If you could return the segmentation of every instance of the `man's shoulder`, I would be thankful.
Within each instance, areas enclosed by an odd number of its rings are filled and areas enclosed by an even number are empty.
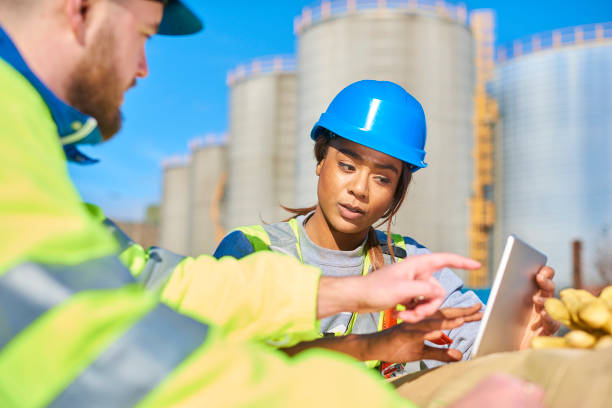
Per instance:
[[[69,263],[96,255],[107,255],[116,251],[116,245],[110,234],[87,213],[77,192],[69,178],[64,154],[57,133],[57,128],[43,99],[33,86],[23,76],[0,58],[0,138],[2,145],[0,152],[0,177],[3,181],[3,190],[0,199],[0,269],[17,259],[30,259]]]
[[[0,58],[0,88],[2,91],[0,94],[0,107],[2,111],[8,114],[5,119],[14,121],[19,120],[26,116],[29,119],[36,118],[38,121],[45,120],[52,125],[52,118],[42,97],[29,81],[4,60]]]

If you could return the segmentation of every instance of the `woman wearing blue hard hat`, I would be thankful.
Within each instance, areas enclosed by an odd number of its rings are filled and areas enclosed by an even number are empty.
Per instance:
[[[216,258],[227,255],[239,258],[258,250],[269,250],[290,254],[305,263],[319,267],[326,276],[364,275],[400,258],[428,253],[428,249],[409,237],[390,233],[391,222],[401,205],[414,172],[427,166],[425,162],[426,121],[424,112],[419,102],[401,87],[391,82],[364,80],[349,85],[336,96],[313,128],[310,136],[315,142],[316,173],[319,178],[317,191],[318,203],[310,208],[290,209],[296,216],[285,222],[237,228],[223,239],[215,253]],[[325,335],[367,334],[375,333],[377,337],[368,337],[367,346],[353,339],[326,338],[294,347],[289,353],[316,345],[340,350],[364,360],[371,366],[379,366],[383,375],[390,376],[399,371],[414,370],[468,357],[478,329],[480,302],[473,292],[461,293],[462,282],[451,270],[443,269],[434,276],[446,291],[447,295],[440,311],[417,325],[396,325],[396,311],[355,315],[350,313],[343,313],[321,320],[321,333]],[[545,267],[538,274],[539,293],[534,298],[534,317],[525,335],[550,334],[558,328],[543,310],[543,301],[554,294],[553,269]],[[437,344],[452,344],[453,350],[423,344],[425,339]],[[374,226],[387,223],[386,232],[376,230]],[[408,367],[398,364],[380,363],[380,361],[399,363],[413,361]]]

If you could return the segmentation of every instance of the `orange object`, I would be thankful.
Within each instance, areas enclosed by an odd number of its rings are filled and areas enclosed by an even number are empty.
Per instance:
[[[392,315],[393,309],[388,309],[384,311],[383,324],[383,330],[387,329],[397,324],[397,319],[393,318]]]
[[[390,378],[392,374],[401,368],[400,365],[392,363],[385,362],[381,362],[380,369],[381,374],[386,378]],[[383,330],[387,329],[397,324],[397,319],[393,318],[392,313],[394,309],[389,309],[384,311],[382,327]]]
[[[449,345],[453,343],[453,340],[444,333],[442,333],[442,334],[439,338],[435,340],[431,340],[431,342],[437,345]]]

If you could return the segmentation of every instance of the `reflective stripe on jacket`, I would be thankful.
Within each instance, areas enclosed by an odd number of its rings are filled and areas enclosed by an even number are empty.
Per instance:
[[[100,208],[91,204],[86,204],[90,213],[104,224],[108,231],[112,233],[120,246],[119,258],[130,270],[136,281],[149,290],[160,294],[163,301],[175,308],[199,318],[227,328],[227,337],[234,340],[265,340],[272,344],[293,345],[302,341],[312,340],[318,336],[318,323],[314,315],[314,305],[309,288],[314,292],[319,270],[312,267],[306,267],[289,282],[285,276],[295,270],[297,262],[291,258],[260,256],[242,260],[239,264],[230,259],[221,260],[223,267],[211,256],[201,256],[196,259],[179,255],[162,248],[152,247],[145,250],[133,241],[113,222],[104,216]],[[247,296],[239,302],[231,295],[246,292],[268,292],[269,288],[276,288],[275,296],[262,304],[262,298]],[[252,271],[248,273],[241,272],[239,265]],[[294,314],[296,310],[300,311],[299,315]],[[211,271],[219,271],[217,275]]]

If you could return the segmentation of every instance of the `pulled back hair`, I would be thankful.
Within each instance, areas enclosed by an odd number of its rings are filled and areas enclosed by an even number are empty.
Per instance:
[[[392,219],[398,211],[405,198],[407,190],[412,178],[412,165],[402,161],[402,169],[399,181],[390,206],[381,218],[381,222],[374,227],[369,227],[365,246],[365,250],[371,261],[373,270],[381,269],[384,265],[384,261],[382,249],[376,233],[375,228],[387,222],[386,236],[387,234],[387,245],[393,263],[396,261],[391,238],[391,227]],[[314,148],[314,153],[317,163],[320,163],[326,156],[330,142],[333,138],[339,136],[326,129],[320,129]],[[316,205],[311,207],[297,208],[281,207],[294,215],[283,221],[287,221],[300,215],[305,215],[316,209]]]

